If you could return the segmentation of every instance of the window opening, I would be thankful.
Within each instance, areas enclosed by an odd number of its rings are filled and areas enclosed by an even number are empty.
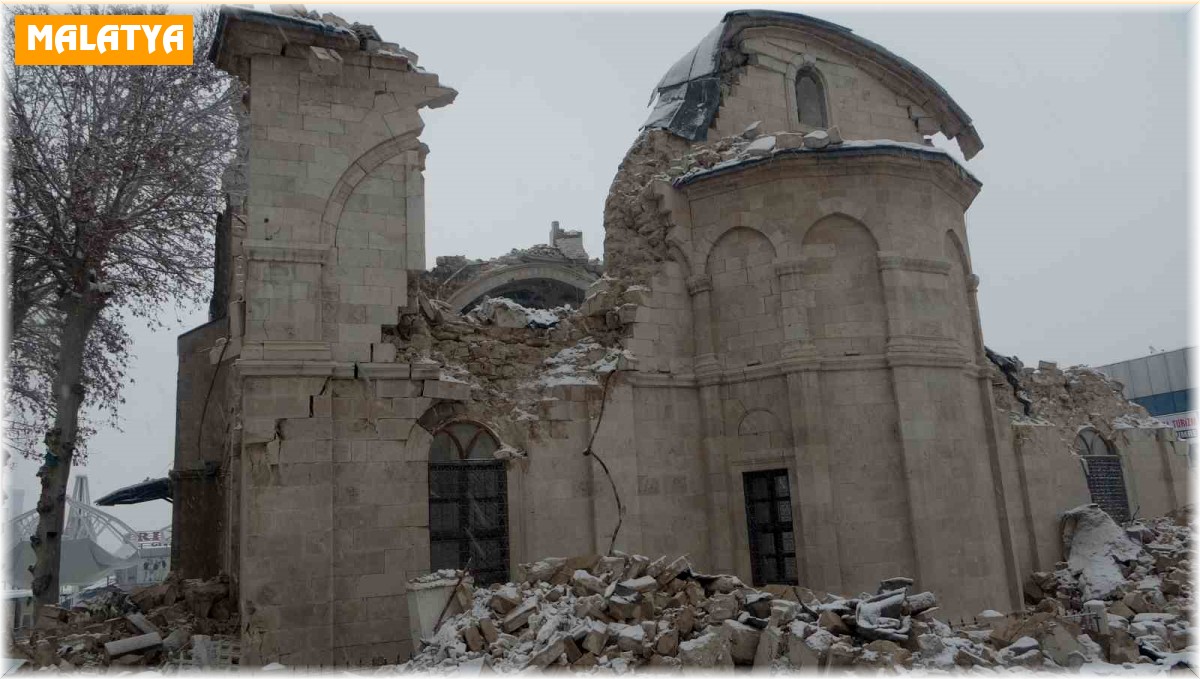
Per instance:
[[[793,527],[789,480],[787,469],[743,473],[753,583],[756,587],[768,584],[798,584],[795,538]]]
[[[1091,428],[1080,430],[1076,441],[1077,449],[1082,458],[1087,483],[1092,501],[1099,506],[1118,523],[1124,523],[1130,520],[1129,506],[1120,458],[1111,447],[1096,430]]]
[[[795,85],[796,103],[799,122],[804,125],[821,128],[827,127],[827,114],[824,87],[815,73],[810,69],[804,69],[797,74]]]
[[[462,569],[469,564],[477,586],[508,581],[507,478],[503,461],[495,459],[493,454],[500,444],[489,431],[474,422],[460,422],[448,424],[435,434],[430,450],[429,485],[430,555],[432,569]]]

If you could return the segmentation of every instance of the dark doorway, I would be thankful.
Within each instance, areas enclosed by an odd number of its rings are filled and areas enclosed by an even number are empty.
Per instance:
[[[756,587],[768,584],[798,584],[795,538],[793,527],[789,477],[786,469],[743,473],[753,583]]]

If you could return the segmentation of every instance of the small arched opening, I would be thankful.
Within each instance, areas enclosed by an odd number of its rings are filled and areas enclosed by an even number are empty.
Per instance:
[[[1076,441],[1077,451],[1081,457],[1092,502],[1098,505],[1118,523],[1130,521],[1129,505],[1120,457],[1116,453],[1110,443],[1102,437],[1098,431],[1089,427],[1079,430]]]
[[[503,461],[495,458],[494,453],[500,446],[496,437],[485,427],[476,422],[461,420],[447,423],[435,432],[431,443],[429,467],[429,520],[431,569],[470,569],[477,585],[487,585],[508,580],[509,539],[507,517],[507,477]]]
[[[796,111],[800,123],[805,126],[817,128],[828,128],[828,116],[824,82],[814,68],[808,67],[797,72],[795,83]]]

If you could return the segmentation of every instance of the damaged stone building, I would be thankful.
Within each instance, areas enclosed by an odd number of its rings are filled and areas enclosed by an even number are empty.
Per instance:
[[[935,81],[911,63],[842,27],[806,16],[768,11],[732,11],[661,79],[651,115],[618,168],[604,210],[604,267],[588,259],[578,235],[553,226],[549,243],[485,263],[444,257],[426,274],[421,108],[451,105],[457,93],[370,27],[290,8],[286,15],[225,7],[210,59],[245,83],[242,144],[229,179],[229,210],[219,232],[213,321],[180,337],[173,564],[184,578],[229,573],[238,592],[245,663],[340,664],[410,653],[406,582],[433,569],[466,566],[482,584],[510,579],[519,562],[600,551],[688,556],[697,567],[759,583],[798,583],[825,591],[861,591],[898,574],[939,593],[950,616],[1021,607],[1023,574],[1058,562],[1060,512],[1094,499],[1115,513],[1160,514],[1186,503],[1186,459],[1173,434],[1121,399],[1109,381],[1087,370],[997,368],[983,345],[964,215],[982,184],[930,138],[944,134],[970,159],[983,145],[968,116]]]

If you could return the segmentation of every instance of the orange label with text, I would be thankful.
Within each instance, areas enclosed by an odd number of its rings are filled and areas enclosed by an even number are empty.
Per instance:
[[[166,65],[193,65],[193,15],[16,15],[15,20],[15,63],[20,66],[47,65],[121,65],[125,66]]]

